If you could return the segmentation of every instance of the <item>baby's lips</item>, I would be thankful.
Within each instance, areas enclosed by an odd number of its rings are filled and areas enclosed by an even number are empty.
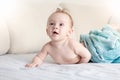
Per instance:
[[[53,34],[60,34],[56,31],[53,31]]]

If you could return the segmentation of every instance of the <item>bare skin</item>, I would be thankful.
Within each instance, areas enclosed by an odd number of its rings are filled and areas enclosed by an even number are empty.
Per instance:
[[[56,63],[61,64],[72,64],[81,63],[85,63],[89,62],[89,61],[91,58],[91,54],[88,50],[88,49],[84,47],[84,45],[70,38],[70,36],[73,30],[72,31],[71,25],[71,21],[68,15],[64,13],[55,13],[51,15],[48,20],[46,31],[48,35],[51,39],[51,41],[45,44],[41,50],[40,53],[39,53],[35,56],[30,64],[27,64],[24,66],[29,67],[34,67],[38,66],[42,64],[47,55],[50,55]]]

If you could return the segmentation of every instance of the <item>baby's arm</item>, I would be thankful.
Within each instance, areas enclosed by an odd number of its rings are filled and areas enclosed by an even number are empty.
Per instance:
[[[41,53],[39,53],[35,56],[30,64],[26,64],[25,67],[30,67],[28,68],[35,67],[36,67],[43,63],[43,61],[47,55],[47,50],[46,49],[47,45],[45,45],[40,52]]]
[[[87,48],[83,47],[81,47],[80,52],[79,50],[78,55],[80,55],[80,59],[81,59],[79,63],[85,63],[89,62],[91,58],[91,54],[88,50]],[[82,44],[81,46],[83,46]]]
[[[75,43],[73,45],[75,53],[79,55],[80,57],[80,62],[78,63],[85,63],[89,62],[89,61],[91,58],[91,54],[88,50],[88,49],[84,47],[84,45],[75,41],[72,41]]]

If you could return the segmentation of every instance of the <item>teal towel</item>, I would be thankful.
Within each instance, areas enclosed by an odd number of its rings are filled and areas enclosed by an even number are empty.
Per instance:
[[[111,28],[107,25],[107,26],[104,27],[100,30],[93,30],[88,33],[90,34],[84,35],[80,35],[80,42],[83,42],[84,43],[86,48],[89,48],[87,49],[91,52],[92,56],[91,60],[92,62],[103,63],[119,63],[120,61],[120,34],[116,31]]]

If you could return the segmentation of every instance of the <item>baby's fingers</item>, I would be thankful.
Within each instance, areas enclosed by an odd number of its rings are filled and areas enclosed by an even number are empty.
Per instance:
[[[25,67],[31,68],[36,66],[36,64],[32,63],[30,64],[26,64]]]

